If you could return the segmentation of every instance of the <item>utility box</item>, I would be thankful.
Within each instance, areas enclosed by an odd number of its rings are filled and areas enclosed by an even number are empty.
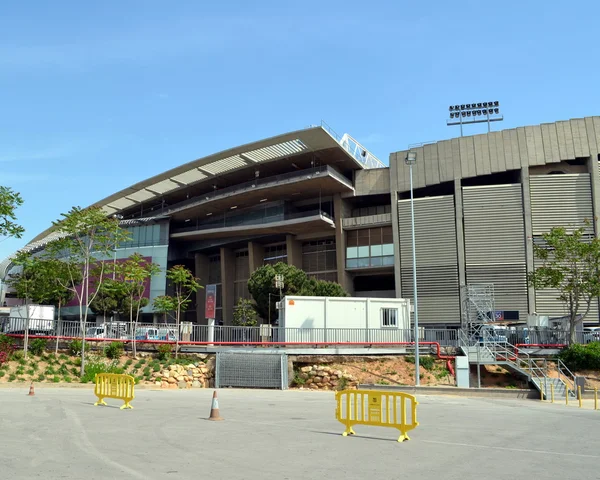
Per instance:
[[[455,359],[456,387],[461,388],[470,388],[470,373],[469,362],[468,357],[464,356],[457,356]]]
[[[576,376],[575,379],[575,388],[580,387],[581,387],[581,394],[584,394],[585,392],[585,377],[581,376]]]
[[[411,342],[413,333],[410,329],[410,303],[408,299],[387,298],[325,297],[287,296],[281,302],[280,319],[280,330],[282,337],[279,341],[294,342],[331,342],[353,343]]]

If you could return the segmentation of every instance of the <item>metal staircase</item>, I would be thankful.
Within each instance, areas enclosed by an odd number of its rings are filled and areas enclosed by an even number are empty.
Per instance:
[[[475,335],[469,335],[462,329],[459,333],[459,338],[461,349],[471,365],[501,365],[527,378],[529,382],[533,384],[537,390],[544,394],[544,398],[550,398],[553,384],[555,398],[564,398],[568,387],[570,397],[575,397],[575,377],[562,362],[558,360],[558,378],[549,377],[546,358],[532,358],[526,352],[507,342],[497,340],[484,334],[481,338],[479,330]]]

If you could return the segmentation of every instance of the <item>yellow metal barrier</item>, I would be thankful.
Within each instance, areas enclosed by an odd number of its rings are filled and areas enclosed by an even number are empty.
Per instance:
[[[401,392],[369,390],[346,390],[336,392],[336,419],[347,427],[342,436],[355,433],[352,427],[356,425],[366,425],[397,428],[401,433],[398,442],[409,440],[407,433],[418,426],[416,410],[418,403],[413,395]]]
[[[102,405],[108,405],[104,402],[104,398],[122,399],[125,403],[119,408],[124,409],[128,408],[133,409],[130,403],[135,397],[134,394],[134,389],[135,381],[133,377],[129,375],[119,374],[112,374],[105,373],[101,374],[97,374],[95,380],[95,387],[94,394],[98,397],[98,401],[94,404],[95,406]]]

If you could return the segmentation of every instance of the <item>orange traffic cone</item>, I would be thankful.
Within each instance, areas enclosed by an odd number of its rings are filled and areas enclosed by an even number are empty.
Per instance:
[[[211,409],[210,414],[208,420],[215,421],[220,421],[224,420],[220,415],[217,396],[217,391],[215,390],[213,394]]]
[[[29,391],[28,396],[33,396],[35,395],[33,381],[30,386],[30,387]]]

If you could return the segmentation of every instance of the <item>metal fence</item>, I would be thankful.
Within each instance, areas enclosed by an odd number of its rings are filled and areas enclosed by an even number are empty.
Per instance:
[[[231,352],[219,352],[216,357],[215,388],[231,387],[252,388],[267,388],[288,389],[288,368],[287,355],[280,353],[275,354],[261,352],[253,353]]]
[[[182,323],[179,329],[178,339],[180,343],[216,345],[251,345],[268,344],[291,345],[344,344],[365,345],[378,344],[392,346],[414,342],[414,329],[370,328],[287,328],[267,325],[250,327],[197,325]],[[115,340],[130,341],[135,337],[137,341],[174,341],[177,336],[177,328],[175,324],[138,324],[134,336],[129,322],[110,322],[99,324],[94,321],[85,323],[86,340],[95,341]],[[0,333],[22,336],[27,329],[31,337],[63,338],[67,339],[81,337],[82,325],[79,321],[29,319],[8,317],[0,319]],[[515,345],[563,345],[568,343],[569,332],[558,330],[522,330],[506,332],[508,342]],[[419,342],[437,342],[442,347],[459,347],[459,330],[447,329],[423,328],[420,332]],[[577,332],[577,343],[584,343],[597,340],[591,333]]]

